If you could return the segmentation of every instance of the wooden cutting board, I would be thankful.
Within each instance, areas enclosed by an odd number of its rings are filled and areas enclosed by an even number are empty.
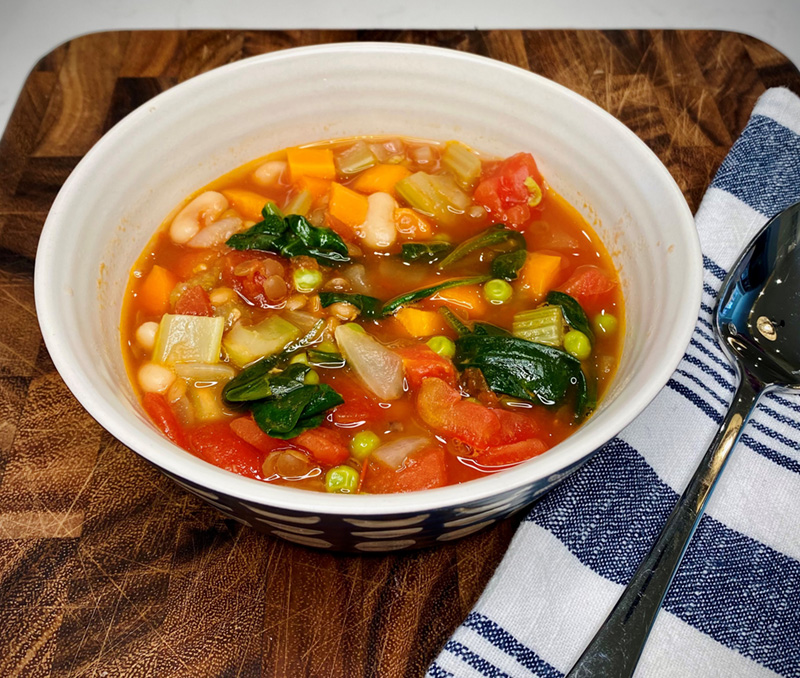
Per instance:
[[[268,32],[246,31],[105,32],[71,40],[44,57],[30,73],[0,145],[0,293],[4,316],[0,328],[0,676],[249,676],[336,678],[419,676],[478,598],[511,539],[517,522],[511,520],[459,542],[426,551],[384,556],[343,556],[314,551],[265,537],[226,518],[173,484],[99,427],[71,397],[49,359],[37,327],[32,284],[35,251],[42,223],[60,186],[83,155],[119,119],[157,93],[199,73],[245,57],[294,46],[341,41],[398,41],[439,45],[490,56],[551,78],[599,104],[634,130],[667,165],[694,211],[718,166],[746,122],[757,97],[768,87],[785,86],[800,94],[800,73],[783,55],[753,38],[725,32],[641,31],[342,31]]]

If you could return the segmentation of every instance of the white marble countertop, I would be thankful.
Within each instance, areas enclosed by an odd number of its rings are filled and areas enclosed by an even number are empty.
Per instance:
[[[27,75],[38,59],[63,42],[82,34],[105,30],[203,28],[261,29],[376,28],[458,29],[471,28],[574,28],[579,29],[632,28],[699,28],[729,30],[748,34],[767,42],[795,62],[800,65],[800,0],[601,0],[562,0],[558,2],[539,0],[351,0],[341,3],[328,0],[296,0],[292,3],[263,0],[145,0],[134,2],[107,0],[0,0],[0,130],[4,128]]]

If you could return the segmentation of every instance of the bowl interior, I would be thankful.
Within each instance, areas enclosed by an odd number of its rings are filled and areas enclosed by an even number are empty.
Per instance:
[[[612,254],[624,286],[627,324],[623,357],[615,380],[594,418],[558,448],[513,470],[462,486],[426,492],[415,499],[434,507],[526,483],[552,474],[601,445],[632,419],[665,383],[687,344],[699,304],[700,256],[691,215],[677,186],[657,159],[633,133],[585,99],[547,80],[491,60],[435,48],[359,44],[289,50],[232,64],[191,80],[153,99],[120,123],[94,147],[69,178],[48,216],[37,259],[36,283],[37,307],[47,345],[64,380],[93,416],[123,442],[158,465],[195,482],[256,501],[280,505],[297,505],[299,491],[275,488],[215,469],[164,441],[144,417],[128,384],[120,350],[120,304],[131,266],[166,215],[189,194],[220,175],[253,158],[299,143],[366,134],[392,134],[442,140],[458,139],[480,151],[503,157],[524,149],[533,152],[547,181],[585,216]],[[349,510],[366,513],[400,509],[407,500],[400,495],[375,506],[367,497],[347,497]],[[317,512],[334,511],[342,498],[302,496]]]

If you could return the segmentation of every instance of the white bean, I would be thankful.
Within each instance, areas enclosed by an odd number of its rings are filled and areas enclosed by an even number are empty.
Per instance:
[[[175,373],[167,367],[156,363],[148,362],[139,369],[137,377],[140,385],[144,392],[164,393],[169,389],[176,377]]]
[[[357,230],[361,238],[366,245],[374,249],[385,249],[393,245],[397,237],[397,233],[394,221],[394,212],[396,205],[394,198],[389,193],[377,192],[368,196],[368,209],[365,221]]]
[[[189,247],[196,248],[208,248],[215,247],[224,243],[232,235],[244,229],[244,223],[238,216],[222,219],[204,227],[185,244]]]
[[[200,230],[202,226],[213,223],[228,207],[228,201],[222,194],[214,191],[206,191],[194,199],[183,208],[174,219],[170,227],[170,236],[175,243],[184,244],[191,240]]]
[[[158,323],[151,321],[142,323],[136,330],[135,337],[139,345],[147,351],[152,351],[155,343],[156,333],[158,329]]]
[[[253,172],[252,179],[260,185],[265,187],[270,186],[278,182],[286,169],[288,164],[284,161],[280,161],[276,160],[267,162],[260,166]]]
[[[224,286],[213,289],[209,294],[209,298],[212,304],[216,305],[220,305],[234,301],[236,297],[236,294],[233,289]]]

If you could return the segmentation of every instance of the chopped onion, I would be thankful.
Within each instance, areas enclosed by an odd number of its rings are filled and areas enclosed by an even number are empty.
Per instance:
[[[380,398],[386,400],[395,400],[402,396],[404,375],[402,359],[394,352],[384,346],[371,336],[349,325],[339,325],[335,331],[335,338],[349,365],[367,388]]]
[[[213,382],[226,382],[232,379],[236,373],[234,369],[226,363],[195,363],[176,363],[174,368],[176,373],[181,377],[192,381]]]
[[[352,287],[352,291],[361,294],[369,294],[371,289],[366,279],[366,269],[364,265],[360,264],[354,264],[344,269],[342,272],[343,277],[349,281]]]
[[[419,436],[413,436],[411,437],[401,438],[380,446],[371,453],[371,458],[395,469],[400,467],[409,455],[427,446],[432,441],[428,438]]]
[[[282,313],[282,317],[299,328],[304,332],[308,332],[315,326],[319,319],[319,317],[310,313],[294,310],[286,310]]]

